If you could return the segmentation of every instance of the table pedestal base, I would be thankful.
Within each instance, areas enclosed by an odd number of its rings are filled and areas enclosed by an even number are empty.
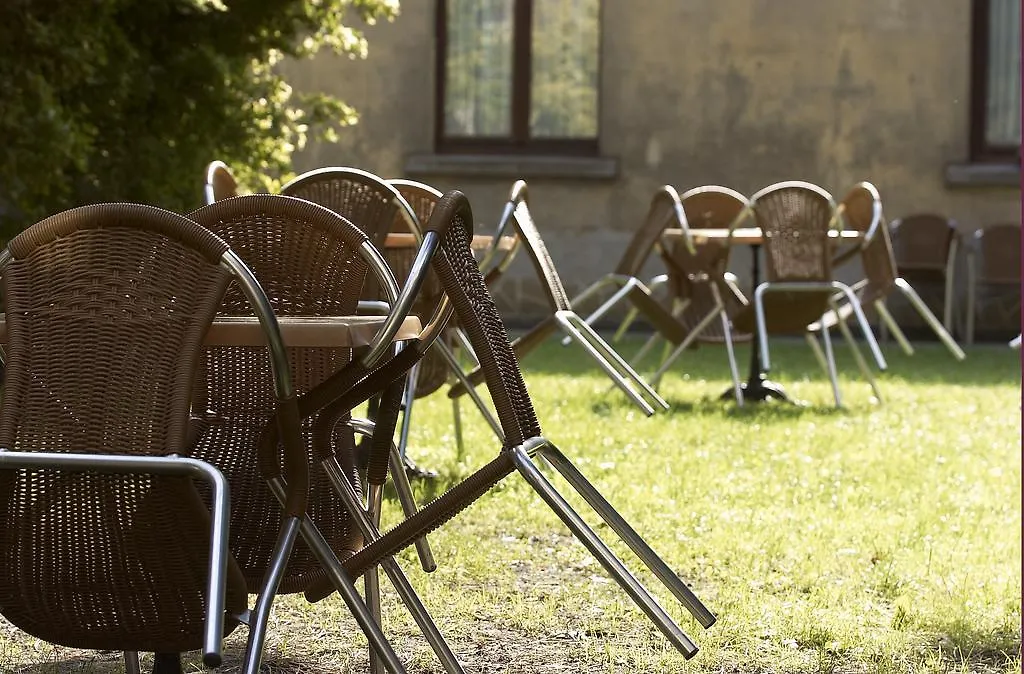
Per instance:
[[[796,402],[790,399],[781,385],[767,379],[761,374],[741,384],[744,402],[762,402],[769,399],[773,399],[791,403]],[[725,400],[735,399],[735,391],[731,386],[721,394],[720,399]]]

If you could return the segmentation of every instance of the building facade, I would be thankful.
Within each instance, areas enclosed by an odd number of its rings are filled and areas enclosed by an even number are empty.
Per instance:
[[[494,224],[514,179],[527,178],[534,216],[569,291],[578,290],[614,266],[658,186],[669,183],[681,191],[702,184],[723,184],[747,194],[780,180],[799,179],[819,184],[839,197],[858,180],[870,180],[879,188],[888,219],[923,211],[946,213],[966,233],[990,224],[1020,221],[1020,0],[518,0],[405,0],[395,22],[366,27],[370,57],[359,62],[323,53],[313,61],[288,64],[290,80],[297,89],[334,93],[359,110],[360,124],[343,132],[340,144],[313,144],[298,156],[295,171],[330,165],[358,166],[387,177],[412,177],[442,189],[459,188],[469,196],[482,230]],[[506,314],[524,320],[536,315],[542,303],[530,265],[520,260],[495,293]],[[749,265],[749,251],[737,250],[732,264],[742,279]]]

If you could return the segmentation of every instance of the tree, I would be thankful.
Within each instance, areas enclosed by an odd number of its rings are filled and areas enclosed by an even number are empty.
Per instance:
[[[41,217],[77,205],[102,201],[138,201],[182,212],[199,205],[203,166],[216,157],[229,163],[244,186],[269,189],[289,174],[292,154],[314,133],[333,140],[339,128],[355,123],[356,112],[340,100],[315,93],[296,94],[275,67],[284,58],[309,58],[323,47],[354,58],[366,57],[367,45],[362,33],[343,22],[351,12],[369,24],[398,15],[398,0],[6,0],[0,4],[0,236],[5,238]]]

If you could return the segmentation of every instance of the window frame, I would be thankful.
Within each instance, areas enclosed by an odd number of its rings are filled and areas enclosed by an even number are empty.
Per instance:
[[[989,69],[990,0],[972,0],[971,35],[970,135],[969,142],[970,161],[982,163],[1004,163],[1011,161],[1016,163],[1020,161],[1021,149],[1020,145],[993,145],[986,140]]]
[[[511,128],[509,135],[500,137],[472,136],[448,136],[445,132],[446,78],[447,72],[447,0],[436,0],[435,99],[435,152],[442,154],[488,154],[578,156],[598,156],[601,122],[601,85],[603,31],[599,29],[603,15],[603,2],[598,0],[598,48],[597,131],[593,138],[533,138],[530,134],[532,56],[532,20],[533,0],[513,0],[513,5]]]

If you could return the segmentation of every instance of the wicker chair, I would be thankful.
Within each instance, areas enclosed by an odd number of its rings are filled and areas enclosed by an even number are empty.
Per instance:
[[[655,192],[641,226],[635,232],[622,257],[612,272],[606,274],[590,285],[572,300],[572,306],[578,307],[608,287],[616,288],[615,292],[596,309],[586,317],[586,322],[592,326],[610,310],[625,299],[632,304],[631,310],[644,316],[655,329],[656,333],[671,342],[677,344],[685,340],[688,330],[659,302],[652,297],[651,289],[639,277],[643,267],[654,250],[661,250],[660,239],[665,228],[673,227],[684,230],[683,247],[689,246],[692,254],[693,242],[687,231],[687,222],[679,196],[673,187],[665,184]],[[568,345],[572,338],[566,337],[562,345]],[[625,330],[619,329],[617,337]]]
[[[838,291],[849,302],[879,367],[885,370],[886,364],[857,299],[849,286],[833,279],[831,266],[832,248],[829,231],[838,220],[835,216],[836,207],[830,194],[818,186],[802,181],[787,181],[768,186],[751,196],[749,210],[763,234],[768,279],[756,287],[753,307],[745,307],[733,320],[734,328],[748,332],[757,331],[762,367],[766,372],[770,369],[768,335],[800,335],[833,306],[833,297]],[[831,382],[837,407],[842,405],[837,380],[829,331],[822,331],[825,348],[826,369]]]
[[[511,473],[518,471],[667,637],[687,658],[696,652],[696,646],[669,617],[665,611],[555,489],[533,461],[538,454],[563,475],[603,519],[610,529],[618,534],[705,628],[713,624],[716,618],[554,445],[543,437],[506,332],[470,247],[473,217],[467,199],[459,192],[448,192],[435,207],[428,229],[446,230],[442,244],[442,254],[434,258],[434,268],[481,363],[481,371],[499,418],[503,436],[500,453],[487,465],[376,539],[343,563],[353,578],[396,554],[422,536],[438,528],[476,501]]]
[[[955,270],[960,238],[957,222],[939,214],[918,213],[894,220],[889,226],[891,243],[899,277],[914,285],[927,284],[944,284],[943,315],[943,326],[947,333],[954,333],[955,305]],[[883,322],[881,335],[885,336],[885,326]]]
[[[967,256],[968,272],[968,281],[966,321],[966,339],[969,344],[973,343],[977,313],[982,303],[979,298],[981,285],[1015,290],[1016,299],[1015,306],[1019,313],[1020,303],[1021,271],[1021,225],[1011,223],[994,225],[975,231]]]
[[[257,275],[280,316],[326,317],[354,315],[369,270],[397,315],[407,315],[411,304],[397,305],[397,284],[383,259],[359,228],[330,210],[304,200],[274,195],[256,195],[223,201],[196,211],[189,216],[224,238]],[[270,527],[277,517],[270,491],[252,489],[245,473],[254,469],[253,448],[270,443],[265,429],[267,374],[261,362],[253,361],[251,347],[208,347],[196,394],[198,408],[211,411],[195,454],[233,467],[229,474],[243,477],[238,485],[231,483],[232,492],[240,503],[239,518],[265,520]],[[363,420],[350,423],[352,407],[328,403],[347,394],[362,373],[363,362],[351,348],[306,348],[288,348],[299,396],[302,436],[312,464],[329,463],[353,485],[361,485],[355,460],[355,430],[373,427]],[[322,581],[339,590],[357,617],[367,618],[366,609],[339,564],[363,546],[360,517],[379,520],[382,492],[370,495],[367,512],[351,510],[325,471],[316,470],[310,479],[309,527],[303,529],[304,543],[297,546],[281,584],[281,592],[301,592]],[[268,544],[242,525],[233,528],[232,548],[250,585],[264,574]],[[399,593],[410,607],[442,661],[453,658],[397,564],[386,568]],[[376,626],[366,627],[374,650],[394,672],[397,660]],[[405,472],[399,468],[392,471],[407,516],[417,512]],[[376,623],[379,611],[376,573],[366,576],[371,615]],[[246,310],[229,294],[220,312],[231,317]],[[424,566],[435,567],[428,551]],[[400,463],[396,452],[384,459]],[[365,355],[370,363],[380,355]],[[410,292],[418,293],[423,279]]]
[[[730,232],[743,215],[748,203],[746,197],[730,188],[718,186],[702,186],[687,191],[681,198],[683,214],[690,226],[683,230],[683,238],[661,252],[668,274],[652,279],[652,287],[666,282],[673,307],[672,313],[684,328],[684,339],[670,340],[676,348],[664,358],[650,380],[655,386],[678,357],[693,344],[708,343],[725,345],[737,405],[743,405],[743,394],[733,347],[734,341],[750,341],[750,333],[734,333],[730,323],[731,317],[748,303],[728,270],[731,240],[709,240],[696,245],[688,229],[726,229]],[[653,343],[649,340],[635,357],[638,361]]]
[[[238,196],[238,185],[228,166],[223,162],[218,160],[210,163],[207,167],[204,189],[205,203],[210,204],[223,199]]]
[[[131,204],[104,204],[73,209],[48,218],[15,237],[0,257],[5,285],[7,351],[5,389],[0,410],[0,543],[0,612],[13,624],[39,638],[69,647],[125,651],[126,672],[139,672],[138,651],[156,652],[154,672],[180,672],[176,652],[201,648],[206,666],[220,666],[222,638],[244,620],[250,624],[248,661],[258,663],[266,621],[280,578],[274,573],[247,583],[241,560],[229,552],[228,516],[240,513],[236,492],[229,494],[223,466],[200,457],[191,446],[190,399],[204,337],[227,288],[263,324],[266,346],[250,354],[267,368],[266,422],[284,440],[253,457],[265,479],[288,480],[275,527],[257,532],[266,539],[268,570],[289,555],[307,501],[307,463],[298,435],[296,399],[276,319],[256,279],[225,242],[186,218],[154,207]],[[250,619],[246,617],[247,591],[259,595]]]
[[[656,411],[652,403],[666,410],[669,406],[632,367],[574,311],[551,259],[529,211],[526,183],[519,180],[513,187],[506,211],[511,211],[509,221],[515,228],[532,262],[551,312],[549,316],[513,342],[512,349],[520,359],[539,346],[557,330],[561,330],[578,342],[631,401],[639,407],[649,416]],[[460,381],[449,389],[448,396],[454,398],[465,394],[473,387],[484,381],[485,375],[483,368],[478,366],[468,374],[465,381]],[[481,408],[481,413],[487,413],[485,408]]]
[[[861,182],[852,188],[840,203],[837,210],[847,223],[848,228],[863,232],[863,239],[851,252],[859,253],[866,279],[852,286],[863,306],[874,306],[882,323],[887,326],[906,354],[912,355],[915,351],[889,312],[885,302],[893,290],[898,290],[911,304],[956,358],[961,361],[966,355],[907,281],[899,276],[877,188],[869,182]],[[818,346],[812,333],[838,325],[849,343],[853,346],[855,357],[860,361],[860,356],[844,322],[852,313],[852,307],[846,302],[835,311],[828,312],[822,320],[810,326],[807,336],[811,344]],[[844,262],[852,257],[848,253],[832,260],[834,265],[839,258]]]

